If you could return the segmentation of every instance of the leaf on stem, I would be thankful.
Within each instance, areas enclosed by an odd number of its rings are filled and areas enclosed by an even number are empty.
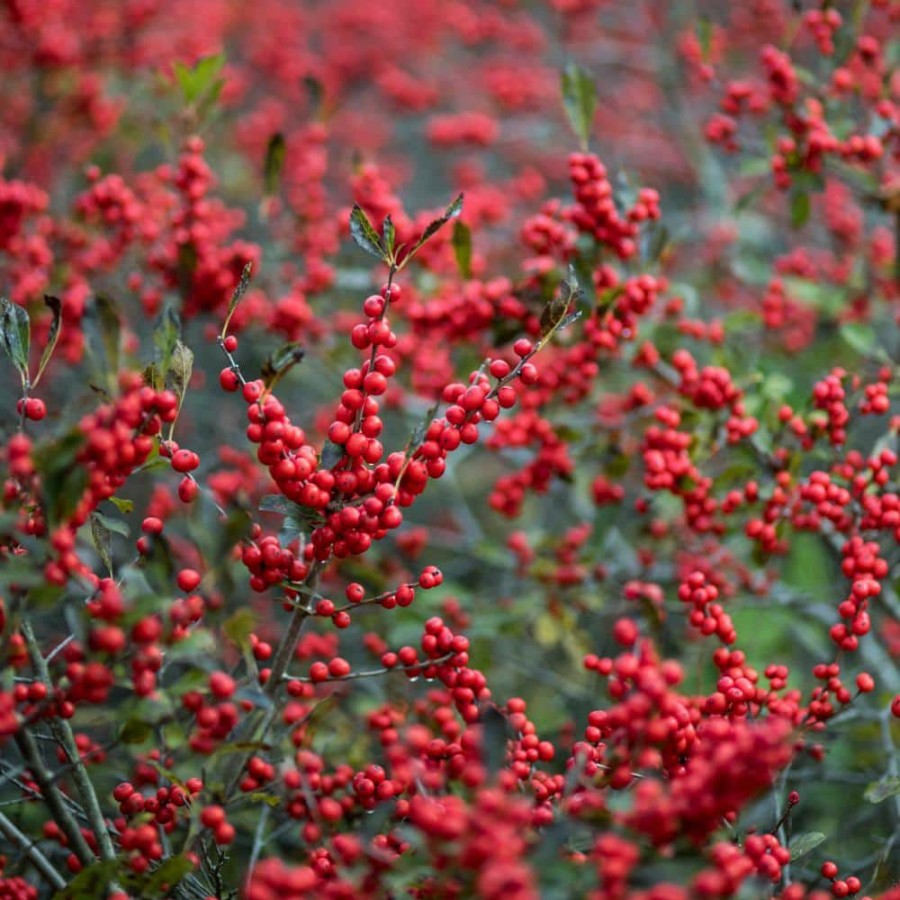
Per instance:
[[[172,352],[169,373],[169,380],[178,399],[178,411],[180,412],[192,374],[193,369],[194,353],[178,339]]]
[[[464,196],[461,192],[447,207],[442,215],[428,224],[417,242],[403,260],[404,266],[415,255],[420,248],[450,220],[459,216],[463,208]]]
[[[181,326],[180,317],[171,303],[167,303],[154,330],[154,343],[157,349],[157,365],[160,375],[164,380],[168,378],[172,359],[176,346],[180,342]]]
[[[389,214],[385,216],[382,228],[382,243],[389,257],[393,259],[396,237],[396,229]]]
[[[252,268],[252,262],[247,262],[242,271],[239,281],[232,294],[227,311],[221,334],[222,339],[227,335],[228,327],[233,314],[239,303],[248,290],[250,283]]]
[[[35,377],[32,382],[32,387],[37,385],[45,369],[51,358],[58,340],[62,321],[62,304],[58,297],[44,294],[44,303],[51,311],[53,317],[47,339]]]
[[[290,342],[273,351],[263,365],[261,375],[264,382],[266,391],[271,391],[274,387],[289,370],[301,362],[305,354],[303,347],[297,342]]]
[[[0,342],[15,367],[18,371],[24,385],[28,380],[28,360],[30,345],[30,320],[25,309],[4,297],[0,297]]]
[[[99,326],[101,343],[106,357],[110,373],[114,378],[119,368],[121,336],[121,316],[114,300],[106,295],[101,294],[96,296],[94,306]]]
[[[366,252],[385,262],[389,262],[389,258],[381,239],[362,208],[356,203],[351,211],[350,222],[350,229],[351,235],[358,246]]]

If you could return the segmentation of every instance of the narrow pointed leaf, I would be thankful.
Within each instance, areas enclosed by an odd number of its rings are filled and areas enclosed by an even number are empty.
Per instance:
[[[97,317],[100,330],[100,337],[109,368],[113,377],[118,372],[120,355],[121,335],[121,316],[114,299],[102,294],[96,297],[94,307]]]
[[[797,859],[808,853],[826,840],[826,835],[820,832],[809,832],[797,835],[791,840],[789,847],[792,861]]]
[[[279,132],[272,135],[267,144],[264,168],[264,177],[265,195],[270,196],[276,193],[278,187],[286,153],[286,142],[283,134]]]
[[[900,776],[888,776],[879,781],[869,785],[864,793],[864,798],[871,803],[879,803],[893,796],[900,794]]]
[[[390,215],[387,215],[384,220],[382,228],[382,243],[387,252],[388,256],[392,256],[395,249],[396,231]]]
[[[561,83],[564,108],[572,129],[579,138],[583,147],[587,146],[592,129],[594,113],[596,108],[596,91],[593,81],[584,69],[574,63],[570,63],[563,72]]]
[[[98,514],[95,513],[90,516],[90,529],[92,541],[104,565],[111,576],[113,575],[113,570],[111,558],[111,532]]]
[[[457,265],[461,275],[465,278],[470,278],[472,273],[471,265],[472,255],[472,241],[470,228],[463,222],[458,219],[454,224],[452,239],[452,244]]]
[[[422,246],[450,220],[459,216],[463,208],[464,194],[459,194],[445,210],[439,218],[432,221],[426,227],[418,241],[408,255],[407,259],[412,257]]]
[[[44,304],[51,310],[53,318],[36,375],[32,382],[33,387],[37,385],[45,369],[51,358],[58,340],[62,321],[62,304],[58,297],[48,295],[44,295]]]
[[[193,369],[194,353],[178,339],[172,353],[169,372],[169,380],[179,402],[178,408],[180,412],[191,377]]]
[[[242,271],[239,281],[232,294],[227,311],[221,334],[223,338],[227,335],[227,330],[233,314],[239,303],[249,288],[252,269],[252,262],[247,262]]]
[[[181,330],[181,324],[179,315],[171,304],[166,304],[154,331],[154,341],[157,351],[158,369],[164,379],[168,377],[171,364],[172,356],[179,341]]]

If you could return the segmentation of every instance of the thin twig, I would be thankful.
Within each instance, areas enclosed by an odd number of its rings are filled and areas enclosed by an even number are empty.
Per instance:
[[[28,836],[18,829],[14,823],[4,814],[0,811],[0,832],[11,842],[21,849],[38,872],[55,890],[62,890],[66,885],[65,881],[38,847],[31,840]]]

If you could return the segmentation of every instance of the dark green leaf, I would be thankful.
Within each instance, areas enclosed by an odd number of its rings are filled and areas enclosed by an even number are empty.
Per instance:
[[[874,328],[870,325],[857,322],[848,322],[840,326],[840,337],[857,353],[863,357],[870,357],[876,345],[876,334]]]
[[[342,446],[331,441],[326,441],[320,456],[320,468],[329,469],[338,464],[344,455],[344,450]]]
[[[670,235],[668,229],[657,222],[652,222],[644,232],[642,242],[642,258],[647,265],[658,262],[670,241]]]
[[[4,297],[0,297],[0,342],[24,381],[28,380],[28,361],[30,345],[30,320],[25,309]]]
[[[470,278],[472,273],[471,267],[472,251],[472,243],[471,232],[468,226],[459,219],[454,224],[452,236],[452,244],[457,265],[461,275],[465,278]]]
[[[871,803],[879,803],[889,798],[900,794],[900,776],[887,776],[879,781],[873,783],[868,786],[864,794],[864,798]]]
[[[793,228],[798,229],[802,227],[809,219],[811,211],[811,202],[809,192],[799,192],[794,195],[791,204],[791,223]]]
[[[192,374],[194,355],[192,351],[178,339],[171,355],[169,371],[169,379],[172,388],[178,398],[178,409],[181,409]]]
[[[243,607],[235,612],[224,622],[222,627],[225,634],[237,647],[242,649],[250,645],[250,636],[257,624],[255,616],[249,608]]]
[[[826,835],[819,832],[809,832],[794,836],[790,843],[789,847],[792,861],[798,859],[812,850],[826,840]]]
[[[324,100],[324,88],[322,84],[318,79],[311,75],[306,75],[303,80],[307,93],[308,100],[311,108],[311,112],[314,116],[319,114]]]
[[[173,354],[180,339],[181,329],[180,317],[172,305],[167,302],[154,329],[154,343],[157,349],[157,363],[160,374],[164,379],[168,378]]]
[[[382,227],[382,244],[385,248],[389,257],[393,256],[396,238],[396,231],[390,215],[386,215]]]
[[[301,362],[306,352],[298,342],[290,342],[275,350],[264,363],[261,374],[267,390],[271,390],[289,370]]]
[[[584,69],[574,63],[570,63],[563,72],[561,82],[564,107],[572,129],[579,138],[583,147],[587,146],[591,132],[596,104],[596,91],[593,81]]]
[[[57,439],[38,448],[35,454],[35,466],[41,476],[43,497],[48,515],[52,522],[58,522],[68,517],[75,509],[87,484],[88,479],[86,467],[76,464],[76,457],[84,442],[84,436],[79,428],[74,428]]]
[[[489,776],[495,776],[503,767],[506,761],[508,740],[512,737],[507,719],[501,711],[493,704],[487,704],[482,709],[480,719],[483,728],[482,739],[482,754],[484,764]]]
[[[32,387],[37,385],[45,369],[51,358],[58,340],[60,331],[62,306],[61,302],[56,296],[44,295],[44,303],[51,311],[53,317],[47,339],[35,377],[32,382]]]
[[[389,258],[379,236],[365,213],[359,205],[354,205],[350,219],[350,229],[351,235],[358,246],[365,251],[383,261],[388,262]]]
[[[267,196],[274,195],[277,191],[286,153],[286,142],[283,134],[279,132],[272,135],[267,144],[264,167],[264,189]]]
[[[127,524],[120,520],[111,518],[101,513],[95,511],[92,515],[92,519],[97,521],[111,533],[117,534],[126,539],[130,538],[131,533]]]
[[[89,865],[71,879],[65,887],[53,895],[53,900],[96,900],[96,898],[106,896],[108,887],[118,876],[121,863],[117,859],[97,861]]]
[[[418,241],[407,256],[407,259],[411,258],[426,242],[450,220],[459,216],[462,211],[464,198],[464,194],[459,194],[448,206],[440,217],[430,222],[426,227]]]
[[[247,262],[243,269],[238,283],[234,290],[231,298],[229,304],[221,335],[224,338],[227,334],[228,325],[238,304],[249,288],[252,268],[252,262]]]
[[[92,513],[90,517],[90,530],[93,543],[104,565],[111,576],[113,575],[113,569],[111,557],[111,533],[102,520],[103,517],[96,513]]]
[[[425,435],[436,415],[440,404],[437,400],[426,412],[416,425],[409,439],[407,453],[409,454],[420,446],[424,440]]]
[[[569,314],[569,308],[572,303],[577,301],[581,294],[580,287],[573,267],[570,266],[567,276],[560,284],[549,303],[545,305],[540,321],[542,338],[555,331],[565,324],[571,324],[580,314],[577,310]]]
[[[259,507],[259,511],[280,513],[286,515],[292,512],[294,503],[283,495],[279,494],[264,495],[260,500]]]
[[[94,308],[98,321],[100,332],[100,336],[110,372],[114,375],[118,372],[119,364],[121,336],[121,317],[116,304],[110,297],[101,294],[95,297]]]
[[[164,886],[168,886],[167,895],[171,895],[171,888],[177,884],[187,875],[194,871],[196,865],[186,855],[177,855],[164,860],[152,873],[145,887],[146,894],[155,893],[162,890]]]
[[[123,725],[119,733],[119,738],[123,743],[130,744],[140,744],[146,742],[152,735],[152,727],[148,722],[141,718],[133,718],[126,721]]]

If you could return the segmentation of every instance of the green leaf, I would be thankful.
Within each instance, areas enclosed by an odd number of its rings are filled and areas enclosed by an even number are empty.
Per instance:
[[[344,456],[344,450],[342,446],[331,441],[326,441],[323,447],[322,453],[320,455],[320,468],[329,469],[338,464]]]
[[[171,355],[169,371],[169,378],[173,390],[178,398],[178,409],[180,413],[192,374],[194,357],[193,352],[178,339]]]
[[[426,227],[418,241],[405,259],[404,262],[411,258],[422,246],[450,220],[459,216],[462,211],[464,198],[464,194],[459,194],[448,206],[440,217],[430,222]]]
[[[358,246],[366,252],[385,262],[389,262],[389,257],[382,243],[381,239],[362,208],[357,204],[352,209],[350,219],[350,229],[351,235]]]
[[[107,570],[112,577],[113,569],[111,558],[111,533],[102,520],[102,517],[96,513],[92,513],[90,517],[90,528],[92,541]]]
[[[389,257],[393,256],[396,238],[396,229],[389,214],[385,216],[382,227],[382,244],[386,250]]]
[[[152,735],[153,730],[151,725],[142,718],[133,718],[126,721],[123,725],[119,733],[119,740],[127,744],[140,744],[146,742]]]
[[[794,229],[799,229],[808,221],[811,211],[811,202],[809,192],[799,192],[794,195],[791,204],[791,224]]]
[[[186,104],[195,104],[209,92],[217,93],[221,86],[218,78],[225,64],[225,56],[223,52],[215,55],[200,58],[191,68],[180,62],[176,62],[174,66],[176,80],[181,89]]]
[[[569,63],[562,75],[561,84],[564,108],[572,129],[579,138],[583,148],[587,147],[592,128],[597,99],[594,83],[586,71],[575,63]]]
[[[900,776],[888,776],[878,781],[870,784],[864,793],[864,799],[871,803],[879,803],[889,798],[900,794]]]
[[[471,265],[472,253],[472,244],[471,231],[467,225],[460,220],[456,220],[454,226],[451,240],[458,269],[463,278],[470,278],[472,273]]]
[[[74,510],[80,500],[88,481],[87,471],[84,466],[76,465],[76,457],[84,442],[84,435],[78,427],[70,430],[57,439],[41,446],[35,451],[35,467],[41,476],[43,496],[49,519],[55,523],[67,518]]]
[[[295,504],[283,495],[279,494],[264,495],[260,500],[259,507],[259,511],[279,513],[283,515],[287,515],[291,513]]]
[[[116,859],[110,860],[100,860],[89,865],[71,879],[65,887],[53,895],[53,900],[95,900],[95,898],[106,896],[108,887],[119,876],[120,861]]]
[[[13,303],[4,297],[0,297],[0,342],[13,364],[19,372],[24,384],[28,379],[28,361],[30,346],[30,322],[27,312],[23,307]]]
[[[271,354],[263,365],[261,374],[267,391],[272,389],[289,370],[301,362],[306,352],[298,342],[290,342],[280,347]]]
[[[794,836],[790,843],[789,847],[792,861],[797,859],[808,853],[826,840],[826,835],[820,832],[808,832]]]
[[[238,283],[234,290],[230,300],[222,330],[221,337],[224,338],[227,334],[227,330],[232,316],[240,301],[246,293],[250,285],[252,266],[252,262],[247,262],[243,269]]]
[[[119,367],[121,336],[121,316],[115,302],[110,297],[101,294],[96,296],[94,306],[100,330],[100,335],[109,368],[113,378],[118,371]]]
[[[167,379],[170,371],[171,361],[177,345],[180,341],[181,325],[180,317],[171,303],[166,303],[154,330],[154,343],[157,349],[157,359],[158,369],[163,379]]]
[[[134,501],[113,496],[107,499],[121,512],[125,514],[132,512],[134,508]]]
[[[505,715],[494,704],[488,704],[482,710],[480,717],[483,731],[482,738],[482,753],[484,764],[489,776],[495,776],[503,767],[506,761],[508,744],[508,740],[512,737],[508,721]]]
[[[312,116],[318,116],[321,111],[324,100],[324,87],[321,81],[311,75],[306,75],[303,80],[306,90]]]
[[[187,875],[194,871],[196,865],[186,855],[176,855],[165,860],[153,871],[144,889],[147,894],[159,892],[165,886],[169,887],[165,894],[171,895],[171,888],[177,884]]]
[[[130,538],[131,532],[127,524],[120,520],[111,518],[101,513],[95,511],[91,514],[92,518],[96,520],[111,533],[116,534],[126,539]]]
[[[250,801],[256,803],[264,803],[273,808],[278,807],[282,802],[281,798],[276,795],[260,792],[253,792],[247,795]]]
[[[274,195],[277,191],[286,153],[286,142],[283,134],[279,132],[272,135],[267,144],[264,167],[264,189],[267,196]]]
[[[56,296],[44,295],[44,303],[51,311],[53,316],[49,332],[36,375],[32,382],[32,387],[37,385],[45,369],[51,358],[58,340],[61,326],[61,319],[62,306],[61,302]]]
[[[550,301],[545,306],[540,319],[541,336],[546,337],[562,327],[566,327],[578,318],[579,312],[568,313],[569,308],[573,301],[577,301],[581,294],[580,286],[573,267],[570,266],[567,276],[560,284]]]
[[[876,345],[876,334],[872,325],[854,322],[842,324],[840,330],[840,336],[854,351],[863,357],[870,357]]]
[[[666,227],[657,222],[652,222],[644,232],[641,243],[642,259],[647,264],[655,263],[659,261],[670,242],[670,233]]]
[[[255,615],[249,608],[243,607],[235,612],[224,622],[222,627],[225,634],[238,648],[243,649],[250,645],[250,636],[257,624]]]

